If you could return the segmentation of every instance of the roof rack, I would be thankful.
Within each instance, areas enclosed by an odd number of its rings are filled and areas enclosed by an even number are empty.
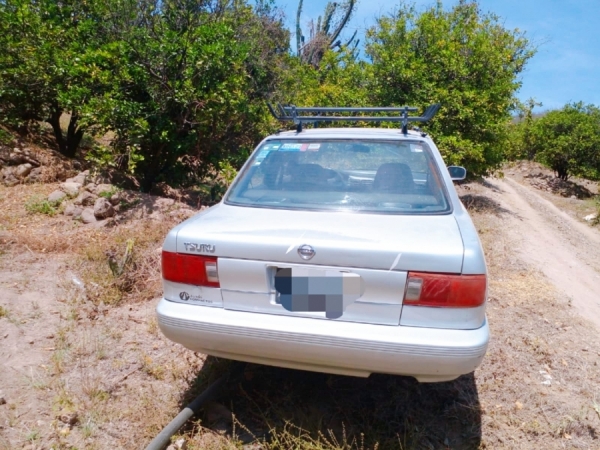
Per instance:
[[[349,121],[390,122],[402,122],[402,133],[407,135],[409,122],[426,122],[432,119],[440,108],[441,104],[434,104],[428,107],[421,116],[409,116],[408,113],[418,111],[418,108],[406,106],[402,107],[364,107],[360,108],[346,107],[297,107],[293,105],[287,106],[283,106],[277,103],[277,111],[269,102],[267,104],[271,113],[276,119],[283,121],[292,121],[297,127],[297,132],[302,132],[303,124],[322,122]],[[355,116],[333,115],[321,115],[331,113],[380,113],[382,112],[390,113],[395,112],[400,113],[400,116]]]

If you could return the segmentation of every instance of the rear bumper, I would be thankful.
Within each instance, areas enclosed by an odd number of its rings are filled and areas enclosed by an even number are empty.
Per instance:
[[[489,328],[486,320],[481,328],[473,330],[454,330],[366,324],[245,312],[177,303],[162,299],[157,306],[158,324],[166,337],[194,351],[220,357],[269,365],[322,372],[366,377],[372,373],[382,373],[412,376],[423,382],[432,382],[452,380],[463,374],[472,372],[481,362],[485,354],[489,339]]]

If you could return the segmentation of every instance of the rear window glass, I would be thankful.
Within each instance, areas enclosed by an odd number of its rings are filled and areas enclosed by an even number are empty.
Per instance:
[[[255,152],[246,168],[237,180],[225,201],[229,204],[258,207],[321,210],[343,210],[405,214],[420,214],[443,213],[451,210],[429,147],[424,142],[415,141],[309,140],[268,140]]]

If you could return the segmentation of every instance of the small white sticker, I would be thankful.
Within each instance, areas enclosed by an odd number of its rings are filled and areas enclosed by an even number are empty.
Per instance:
[[[419,153],[423,152],[423,148],[421,145],[415,144],[411,144],[411,152],[415,153]]]
[[[286,143],[281,146],[279,150],[282,151],[300,151],[302,148],[303,144],[301,143]]]
[[[256,156],[254,165],[256,166],[260,165],[263,161],[268,155],[272,150],[266,147],[260,151]]]

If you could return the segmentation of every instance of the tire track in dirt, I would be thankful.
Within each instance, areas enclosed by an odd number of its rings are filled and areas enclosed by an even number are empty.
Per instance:
[[[515,248],[524,260],[546,275],[551,282],[571,300],[572,304],[586,318],[592,322],[600,329],[600,233],[577,221],[535,192],[511,179],[488,180],[488,184],[492,188],[491,197],[510,213],[506,215],[507,233],[515,243]]]

